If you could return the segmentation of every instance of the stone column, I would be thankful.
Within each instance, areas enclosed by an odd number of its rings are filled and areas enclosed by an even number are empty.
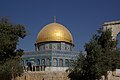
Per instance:
[[[36,66],[34,66],[35,68],[35,72],[36,70]]]
[[[65,67],[65,58],[63,58],[63,67]]]
[[[25,66],[25,71],[29,71],[27,69],[27,66]]]
[[[33,64],[32,66],[32,70],[30,71],[33,71]]]
[[[57,58],[57,65],[59,68],[60,64],[60,60],[61,59]]]
[[[39,71],[41,71],[41,67],[39,65]]]
[[[44,59],[45,61],[44,67],[47,63],[47,59],[46,58]]]
[[[51,65],[53,68],[53,58],[51,58]]]

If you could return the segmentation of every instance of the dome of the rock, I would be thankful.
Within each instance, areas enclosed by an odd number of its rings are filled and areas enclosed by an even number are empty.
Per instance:
[[[52,23],[51,23],[42,28],[38,34],[37,38],[36,43],[49,42],[54,42],[52,41],[60,42],[58,41],[66,42],[72,44],[73,44],[73,39],[71,34],[69,30],[64,26],[58,23],[54,23],[56,22]]]

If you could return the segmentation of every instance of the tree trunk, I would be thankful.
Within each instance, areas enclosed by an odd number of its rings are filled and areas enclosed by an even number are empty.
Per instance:
[[[108,73],[107,73],[103,76],[105,76],[105,80],[108,80]]]

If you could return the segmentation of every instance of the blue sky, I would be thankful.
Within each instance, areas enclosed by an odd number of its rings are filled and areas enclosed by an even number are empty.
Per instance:
[[[18,48],[21,48],[25,50],[26,51],[34,51],[34,44],[36,40],[37,35],[40,30],[41,29],[46,25],[52,22],[53,22],[53,17],[56,16],[57,18],[57,22],[62,24],[67,27],[70,31],[73,37],[75,46],[75,50],[80,51],[80,50],[84,50],[84,44],[88,42],[94,33],[96,33],[96,30],[102,27],[102,25],[105,21],[120,20],[120,0],[0,0],[0,17],[7,16],[10,20],[12,23],[19,24],[23,24],[28,32],[29,32],[29,35],[22,40],[21,38],[19,43]],[[120,39],[120,35],[119,34],[118,39]],[[120,43],[120,40],[119,41]]]

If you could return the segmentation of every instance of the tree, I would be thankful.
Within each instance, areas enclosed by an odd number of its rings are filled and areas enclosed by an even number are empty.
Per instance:
[[[120,56],[119,51],[117,48],[117,39],[116,41],[112,39],[112,36],[111,29],[109,29],[105,31],[99,31],[101,35],[100,34],[98,42],[100,46],[101,44],[102,49],[102,53],[103,53],[101,57],[101,58],[103,62],[102,63],[101,70],[102,68],[102,73],[105,77],[106,80],[108,79],[107,75],[108,77],[108,71],[113,71],[117,68],[118,68],[119,63],[118,60],[119,62],[119,57],[116,56]]]
[[[81,51],[76,62],[72,63],[73,64],[69,67],[68,71],[72,72],[67,76],[70,78],[72,79],[70,80],[84,80],[81,73],[82,73],[81,67],[82,69],[85,59],[85,54],[84,56],[82,51]]]
[[[116,67],[117,69],[119,64],[118,60],[119,62],[120,60],[118,56],[120,56],[120,54],[116,47],[117,43],[117,41],[113,41],[112,38],[111,34],[111,30],[107,30],[105,31],[99,30],[97,35],[96,33],[92,38],[89,43],[85,44],[85,50],[87,54],[86,55],[85,57],[84,55],[84,59],[80,57],[79,58],[77,62],[79,63],[77,64],[82,64],[82,66],[77,66],[79,67],[79,71],[77,68],[76,70],[76,66],[74,66],[74,70],[69,74],[69,76],[71,79],[72,80],[97,80],[101,79],[101,76],[104,75],[106,80],[109,78],[107,78],[108,74],[108,71],[112,71],[116,69]],[[81,61],[83,62],[79,62],[80,59],[82,59]]]
[[[10,79],[16,80],[14,79],[18,76],[21,76],[23,72],[22,66],[20,65],[19,61],[15,60],[16,59],[12,59],[8,61],[4,63],[5,64],[0,66],[0,72],[1,70],[0,75],[0,79],[5,80],[12,80]]]
[[[3,78],[1,79],[8,78],[4,80],[11,80],[9,79],[14,78],[10,76],[14,75],[14,77],[19,76],[17,75],[23,72],[21,71],[22,69],[20,64],[20,60],[23,53],[23,50],[21,49],[17,49],[16,45],[17,47],[19,40],[19,38],[24,38],[26,35],[26,31],[23,25],[17,24],[17,25],[10,23],[8,19],[6,18],[2,18],[0,22],[0,77],[3,76]]]

